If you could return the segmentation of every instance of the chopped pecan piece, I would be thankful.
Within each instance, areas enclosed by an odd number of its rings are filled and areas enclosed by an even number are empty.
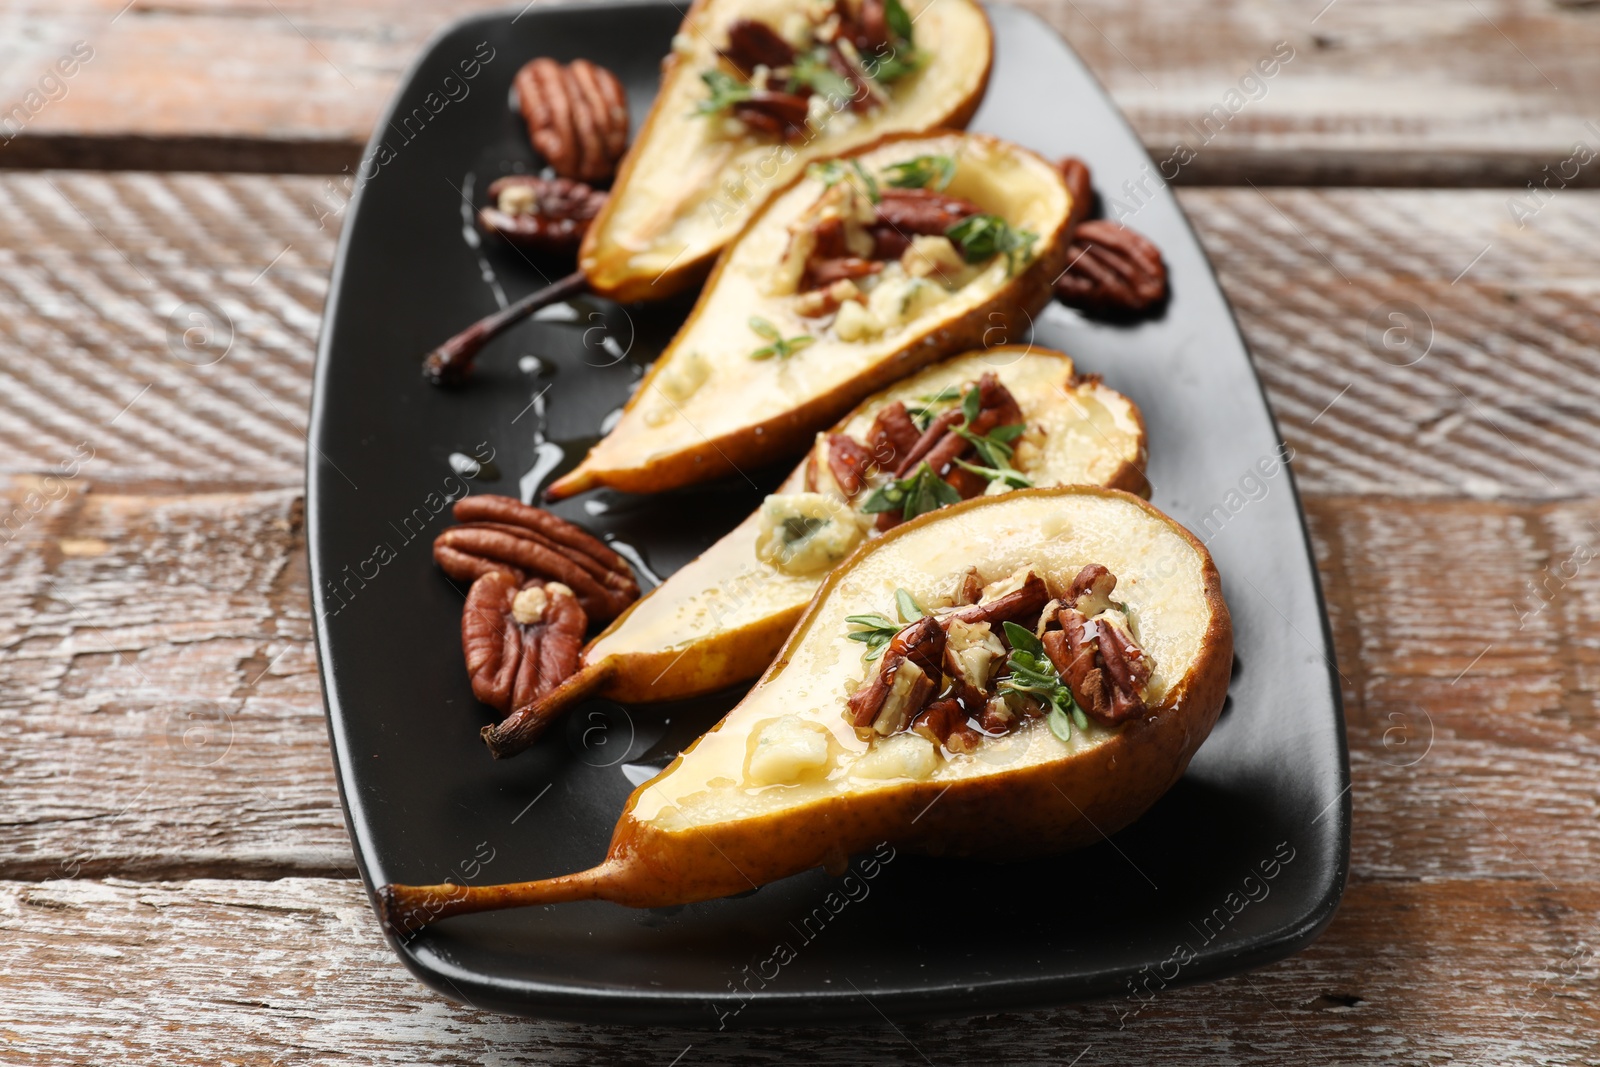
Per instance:
[[[847,435],[839,433],[829,433],[825,440],[829,469],[842,492],[851,498],[864,487],[867,469],[872,465],[872,458],[864,446]]]
[[[976,604],[981,597],[984,583],[976,567],[970,567],[957,584],[956,593],[954,603],[959,606]]]
[[[978,717],[978,725],[983,732],[990,735],[1002,735],[1008,732],[1018,724],[1020,717],[1018,713],[1014,712],[1003,698],[996,696],[989,700]]]
[[[879,222],[869,228],[874,240],[874,258],[886,260],[898,259],[910,245],[910,239],[917,235],[943,235],[953,226],[966,218],[981,213],[977,205],[963,199],[927,189],[913,188],[905,189],[892,188],[883,190],[877,208]]]
[[[850,256],[828,258],[813,258],[808,262],[800,287],[807,291],[829,287],[842,280],[852,281],[881,272],[885,266],[885,262]]]
[[[515,87],[531,141],[559,176],[590,182],[609,180],[627,146],[629,123],[626,95],[619,80],[609,71],[581,58],[567,65],[542,56],[524,65],[515,76]]]
[[[531,577],[557,581],[572,589],[591,620],[608,622],[639,597],[639,588],[626,561],[603,543],[576,526],[548,512],[503,496],[473,495],[456,502],[453,516],[462,524],[443,531],[434,541],[434,560],[451,578],[471,582],[490,572],[500,572],[519,586]]]
[[[794,306],[795,312],[802,317],[814,318],[833,313],[847,301],[860,298],[862,294],[859,288],[849,279],[842,279],[823,288],[801,293]]]
[[[1161,303],[1167,295],[1167,272],[1159,251],[1150,241],[1127,227],[1105,220],[1089,220],[1078,227],[1069,246],[1069,265],[1055,283],[1056,297],[1066,304],[1089,312],[1108,313],[1134,313],[1147,311]]]
[[[575,672],[588,621],[582,606],[565,585],[536,579],[523,585],[503,571],[494,570],[477,579],[469,591],[462,615],[462,644],[474,696],[506,715],[539,701]]]
[[[978,381],[980,393],[980,411],[995,413],[994,426],[1019,424],[1024,421],[1020,406],[1013,395],[994,372],[985,372]]]
[[[936,744],[945,746],[949,751],[957,753],[974,751],[983,736],[968,724],[968,712],[954,699],[946,698],[932,702],[911,721],[910,729]]]
[[[733,116],[763,133],[788,139],[796,138],[805,132],[806,120],[808,113],[808,98],[796,94],[766,90],[756,90],[747,98],[734,104],[731,109]]]
[[[879,669],[872,679],[854,692],[847,702],[847,719],[858,728],[876,725],[891,697],[896,696],[898,705],[889,709],[897,715],[904,713],[909,720],[932,693],[934,682],[940,677],[946,642],[945,631],[934,618],[926,616],[900,630],[890,641],[879,661]],[[917,670],[903,678],[899,678],[903,664],[909,664]],[[909,684],[912,678],[920,678],[927,686]],[[896,694],[896,687],[905,691],[902,697]],[[881,729],[880,733],[896,732]]]
[[[590,223],[604,205],[608,195],[583,183],[563,178],[548,179],[531,175],[511,175],[496,180],[487,190],[490,203],[478,213],[479,226],[486,233],[498,235],[517,245],[548,253],[571,253],[577,249]]]
[[[931,451],[963,418],[963,412],[957,407],[941,413],[933,418],[915,443],[905,454],[895,472],[896,477],[903,478],[916,468]]]
[[[719,53],[748,79],[757,66],[764,66],[772,70],[792,65],[795,59],[795,52],[792,46],[767,23],[750,18],[737,18],[728,25],[728,46]]]
[[[1035,620],[1050,598],[1046,584],[1037,574],[1030,571],[1021,586],[992,600],[957,609],[946,617],[974,623],[987,622],[998,633],[1007,620],[1027,627]]]
[[[868,433],[867,442],[874,464],[882,470],[894,470],[898,468],[900,457],[909,453],[921,436],[910,416],[904,402],[896,401],[878,412]]]
[[[1117,578],[1101,564],[1090,564],[1081,569],[1069,588],[1067,599],[1069,605],[1087,617],[1093,617],[1111,606],[1110,596],[1117,583]]]

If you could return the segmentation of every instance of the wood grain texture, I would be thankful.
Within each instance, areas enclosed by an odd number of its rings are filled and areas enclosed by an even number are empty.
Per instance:
[[[311,365],[336,232],[318,224],[312,202],[323,187],[317,180],[243,177],[55,174],[6,174],[0,192],[0,470],[49,473],[84,443],[94,452],[85,474],[237,488],[296,485],[302,476]]]
[[[1536,498],[1584,496],[1600,492],[1600,469],[1592,460],[1600,439],[1594,413],[1600,400],[1600,323],[1592,310],[1600,269],[1589,250],[1600,237],[1600,197],[1568,190],[1518,228],[1502,192],[1440,194],[1416,191],[1236,189],[1186,191],[1182,198],[1236,310],[1284,434],[1297,450],[1297,473],[1304,492]]]
[[[1567,157],[1577,138],[1600,149],[1600,134],[1585,125],[1600,118],[1600,69],[1591,61],[1600,42],[1600,15],[1586,5],[1556,5],[1543,0],[1496,0],[1441,6],[1417,0],[1341,0],[1285,4],[1266,0],[1125,4],[1110,0],[1027,0],[1084,55],[1160,161],[1185,142],[1195,157],[1175,169],[1181,182],[1421,184],[1522,184]],[[34,102],[18,136],[0,149],[0,166],[297,171],[332,171],[356,162],[371,126],[406,65],[434,30],[455,16],[500,6],[490,0],[442,2],[288,0],[262,5],[232,0],[69,0],[60,4],[11,5],[0,16],[0,108]],[[54,95],[27,96],[77,40],[94,54]],[[1283,42],[1294,52],[1286,67],[1261,84],[1241,81]],[[1592,165],[1575,173],[1580,185],[1600,182]]]
[[[1499,1066],[1594,1063],[1593,1034],[1600,1024],[1593,945],[1600,892],[1590,885],[1477,882],[1355,885],[1327,935],[1297,957],[1249,974],[1202,987],[1172,987],[1059,1010],[948,1021],[898,1021],[816,1030],[622,1028],[523,1022],[448,1003],[411,980],[382,944],[359,882],[285,878],[272,882],[210,881],[139,883],[87,880],[0,884],[0,986],[7,1002],[4,1055],[8,1063],[316,1064],[357,1061],[369,1064],[715,1064],[1004,1063],[1144,1065],[1153,1062],[1278,1066],[1288,1062],[1359,1064],[1487,1063]]]
[[[299,490],[128,496],[81,479],[18,529],[0,561],[0,776],[0,850],[6,870],[24,877],[228,873],[255,877],[281,872],[353,873],[354,867],[332,776],[310,627]],[[0,488],[6,514],[29,513],[29,494],[48,494],[42,479],[21,477]]]

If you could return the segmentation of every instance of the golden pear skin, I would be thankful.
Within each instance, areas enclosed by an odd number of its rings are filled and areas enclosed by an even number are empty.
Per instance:
[[[720,723],[630,797],[603,863],[589,871],[536,881],[486,887],[386,885],[378,893],[387,928],[404,933],[448,915],[594,898],[637,907],[671,906],[733,894],[819,866],[836,869],[852,855],[885,841],[911,852],[1000,860],[1058,853],[1096,841],[1136,820],[1177,781],[1217,720],[1226,695],[1232,659],[1232,628],[1215,566],[1200,541],[1148,503],[1122,491],[1067,486],[981,497],[926,514],[871,542],[828,576],[781,653],[752,691]],[[1027,569],[1056,583],[1097,562],[1119,576],[1115,592],[1152,667],[1139,715],[1114,726],[1079,726],[1066,741],[1036,718],[968,753],[886,764],[884,743],[906,734],[864,741],[842,716],[848,697],[872,675],[858,643],[847,638],[849,616],[891,610],[900,589],[924,605],[940,604],[953,580],[975,566],[985,582]],[[779,722],[826,740],[826,759],[778,782],[757,773],[757,751]]]

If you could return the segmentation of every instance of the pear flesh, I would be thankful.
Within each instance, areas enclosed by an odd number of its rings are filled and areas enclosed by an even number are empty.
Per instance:
[[[988,136],[946,133],[887,139],[824,171],[815,168],[767,203],[719,262],[690,316],[636,390],[618,423],[573,470],[552,484],[547,495],[557,499],[603,485],[629,492],[659,492],[767,463],[801,450],[813,432],[831,423],[872,392],[946,355],[1024,337],[1067,257],[1064,235],[1073,211],[1073,196],[1056,168],[1032,152]],[[894,276],[906,297],[870,330],[839,312],[816,315],[806,301],[816,293],[794,292],[791,247],[838,188],[870,182],[887,189],[896,167],[930,159],[949,160],[954,166],[942,191],[1004,221],[1024,242],[1010,253],[987,255],[956,279],[941,270],[936,279]]]
[[[637,907],[667,906],[729,895],[819,866],[837,870],[851,855],[884,841],[913,852],[996,859],[1045,855],[1092,843],[1134,821],[1177,781],[1217,720],[1226,694],[1232,657],[1232,629],[1216,570],[1201,542],[1147,503],[1125,492],[1065,486],[981,497],[924,515],[887,533],[829,575],[778,658],[744,700],[713,729],[630,797],[603,864],[588,871],[534,882],[473,888],[385,886],[380,895],[386,921],[396,931],[461,912],[597,898]],[[865,741],[841,714],[851,694],[873,677],[858,642],[849,639],[850,616],[891,612],[901,589],[925,607],[951,602],[951,589],[972,567],[988,583],[1031,570],[1057,591],[1089,564],[1100,564],[1119,577],[1115,593],[1152,667],[1139,716],[1111,728],[1091,723],[1064,740],[1037,718],[964,754],[947,753],[907,733]],[[783,759],[764,749],[786,748]]]
[[[763,534],[763,516],[759,510],[634,605],[584,649],[578,673],[533,710],[543,722],[583,698],[598,696],[629,703],[655,703],[707,694],[756,677],[770,663],[827,572],[791,573],[760,557],[756,548]],[[924,398],[955,391],[993,372],[1017,401],[1028,427],[1026,458],[1017,459],[1022,471],[1035,486],[1085,484],[1143,492],[1147,442],[1139,411],[1131,401],[1094,378],[1079,378],[1068,355],[1034,346],[1008,346],[956,356],[925,369],[872,396],[833,428],[863,442],[878,412],[894,403],[925,404]],[[804,490],[807,461],[803,461],[769,499],[782,499]],[[812,455],[826,448],[827,434],[818,434]]]
[[[818,95],[802,138],[787,141],[746,129],[724,115],[701,112],[710,92],[702,77],[706,72],[728,69],[717,53],[729,44],[729,27],[738,20],[758,20],[795,42],[806,34],[807,12],[820,9],[802,0],[701,0],[692,6],[674,40],[653,107],[624,163],[607,204],[586,235],[579,263],[595,292],[626,302],[661,299],[695,282],[770,193],[787,185],[813,161],[845,153],[889,133],[964,127],[978,107],[987,85],[992,57],[992,30],[980,5],[972,0],[902,0],[912,21],[919,68],[875,89],[885,103],[860,112]]]

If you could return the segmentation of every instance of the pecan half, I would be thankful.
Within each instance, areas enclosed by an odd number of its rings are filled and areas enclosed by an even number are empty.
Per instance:
[[[727,30],[728,46],[720,51],[721,56],[748,78],[758,66],[764,66],[772,70],[793,65],[796,54],[792,46],[767,23],[750,18],[737,18],[730,23]]]
[[[1069,603],[1056,609],[1053,620],[1047,611],[1045,623],[1059,622],[1061,629],[1050,629],[1040,637],[1047,654],[1085,714],[1106,725],[1114,725],[1143,713],[1147,708],[1139,692],[1149,680],[1151,669],[1147,656],[1117,624],[1097,614],[1110,606],[1109,597],[1116,584],[1115,576],[1102,566],[1094,563],[1080,570],[1069,592]]]
[[[506,715],[540,700],[576,671],[588,619],[571,590],[559,583],[536,580],[523,584],[498,569],[480,576],[469,590],[462,616],[462,646],[475,697]]]
[[[619,80],[609,71],[581,58],[567,65],[542,56],[524,65],[515,76],[515,87],[531,141],[559,176],[587,181],[608,181],[627,146],[629,123],[626,95]]]
[[[1088,220],[1078,227],[1069,245],[1068,267],[1055,282],[1055,295],[1066,305],[1097,313],[1135,313],[1149,310],[1162,302],[1167,294],[1167,272],[1159,250],[1147,239],[1125,226],[1105,220]]]
[[[548,512],[500,495],[473,495],[456,502],[453,516],[462,524],[443,531],[434,541],[434,560],[451,578],[472,582],[489,573],[499,572],[520,586],[531,577],[557,581],[570,588],[590,619],[607,623],[639,597],[639,587],[626,560],[582,529]]]
[[[519,246],[549,253],[571,253],[577,249],[590,223],[603,207],[608,195],[583,183],[563,178],[549,179],[531,175],[511,175],[496,180],[486,190],[491,204],[478,213],[479,226],[486,233],[498,235]]]

